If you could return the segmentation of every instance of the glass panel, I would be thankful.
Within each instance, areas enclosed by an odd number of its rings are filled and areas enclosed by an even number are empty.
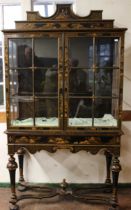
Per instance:
[[[35,95],[39,96],[37,95],[46,96],[57,96],[58,94],[58,69],[56,68],[46,68],[42,69],[36,69],[34,75],[35,94]]]
[[[69,126],[92,126],[92,99],[88,98],[70,98],[69,101]]]
[[[69,58],[71,58],[71,64],[69,64],[73,67],[82,67],[91,68],[93,64],[93,39],[88,37],[74,37],[69,39]]]
[[[100,38],[96,38],[95,48],[96,66],[98,67],[102,67],[107,68],[111,67],[116,66],[118,67],[119,63],[119,48],[118,50],[119,45],[118,44],[119,40],[118,38],[106,37],[98,37]]]
[[[89,97],[92,97],[93,93],[94,81],[94,73],[92,68],[93,64],[93,39],[89,37],[72,37],[70,38],[69,39],[69,56],[71,59],[69,62],[69,116],[68,125],[71,126],[92,126],[92,99]],[[81,49],[83,50],[78,50]]]
[[[18,95],[18,90],[19,86],[18,81],[19,80],[18,77],[18,70],[14,70],[16,69],[12,70],[9,70],[10,84],[10,96],[14,96]]]
[[[2,41],[0,40],[0,56],[2,56]],[[1,31],[0,33],[0,39],[2,38]]]
[[[115,69],[113,70],[112,81],[112,96],[115,97],[119,97],[120,83],[120,69]]]
[[[28,95],[28,97],[24,96],[22,97],[15,97],[10,100],[10,105],[11,121],[11,125],[14,126],[33,126],[33,117],[32,119],[33,113],[33,100],[31,96],[30,99]]]
[[[0,105],[3,105],[4,101],[3,100],[3,85],[0,85]]]
[[[95,80],[95,95],[98,96],[111,96],[112,92],[112,69],[97,69]]]
[[[34,85],[35,97],[36,95],[35,99],[35,125],[38,126],[57,126],[59,125],[58,116],[58,40],[57,38],[53,38],[47,37],[48,38],[43,38],[35,39],[34,41],[34,45],[35,55],[37,55],[37,64],[35,64],[34,79]]]
[[[51,98],[45,98],[43,99],[35,99],[35,125],[38,126],[58,126],[58,99],[56,98],[57,99]]]
[[[92,38],[88,37],[77,37],[75,38],[69,38],[69,57],[71,57],[71,61],[69,61],[69,120],[68,122],[69,126],[117,126],[118,113],[116,113],[118,109],[119,85],[119,39],[115,37],[101,37],[95,38],[95,46],[93,46],[93,42]],[[82,51],[79,50],[81,47]]]
[[[32,78],[32,70],[30,69],[17,69],[19,70],[14,69],[12,70],[10,70],[10,93],[12,96],[19,95],[33,95]]]
[[[81,96],[91,96],[93,91],[93,73],[92,69],[85,69],[71,68],[70,72],[69,73],[69,92],[70,96],[74,95]]]
[[[3,80],[3,67],[2,58],[0,58],[0,82],[4,81]]]
[[[113,65],[114,63],[114,67],[119,67],[120,60],[120,56],[119,43],[119,41],[120,43],[119,38],[114,38],[114,54],[113,58],[114,62]]]
[[[34,42],[34,46],[35,44],[34,48],[37,62],[35,63],[35,67],[56,67],[58,64],[58,39],[56,38],[41,38],[43,39],[38,38],[40,39],[35,39]]]
[[[26,39],[26,38],[24,39],[10,39],[9,42],[9,66],[12,68],[19,67],[23,68],[27,67],[31,67],[32,65],[32,40],[30,39]]]
[[[110,126],[112,127],[117,126],[118,112],[118,99],[108,98],[110,99],[102,98],[104,99],[98,98],[100,99],[96,99],[95,102],[94,111],[95,109],[94,116],[94,126]]]
[[[98,96],[107,96],[118,97],[119,91],[119,69],[114,69],[110,68],[106,69],[105,67],[105,69],[101,68],[102,69],[98,69],[96,70],[95,79],[95,95]]]
[[[58,38],[41,38],[33,40],[24,38],[25,39],[21,39],[9,39],[9,47],[10,83],[10,94],[12,98],[11,101],[11,124],[14,126],[58,126],[58,54]],[[34,40],[34,49],[32,52],[32,44]]]
[[[97,98],[95,101],[95,109],[93,110],[95,110],[94,114],[95,112],[95,117],[103,117],[104,114],[110,114],[111,112],[111,105],[112,99],[110,98],[106,99],[108,98]]]

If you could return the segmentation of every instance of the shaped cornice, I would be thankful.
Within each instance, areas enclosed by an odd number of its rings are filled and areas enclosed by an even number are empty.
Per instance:
[[[113,24],[114,20],[102,19],[102,10],[92,10],[88,16],[82,17],[79,16],[74,13],[72,9],[72,5],[70,4],[57,4],[55,13],[52,16],[48,17],[44,17],[40,16],[39,12],[27,12],[27,20],[25,21],[16,21],[16,29],[14,29],[4,30],[4,32],[10,33],[29,32],[27,31],[32,32],[32,36],[33,36],[33,32],[40,31],[85,31],[90,30],[88,31],[102,30],[107,32],[112,31],[117,32],[127,30],[124,28],[115,28]],[[119,34],[113,34],[117,36]]]

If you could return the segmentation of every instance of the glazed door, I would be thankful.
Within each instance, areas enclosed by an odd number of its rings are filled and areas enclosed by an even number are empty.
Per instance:
[[[85,33],[81,35],[74,34],[76,35],[69,34],[66,36],[65,59],[66,68],[65,73],[65,97],[64,101],[65,117],[65,125],[70,129],[78,127],[86,128],[97,127],[118,127],[119,99],[120,74],[119,43],[119,37],[104,37],[100,36],[96,37],[90,36]]]
[[[22,38],[10,38],[8,43],[9,45],[9,73],[10,77],[9,82],[10,96],[9,125],[15,127],[44,127],[48,129],[62,129],[63,125],[63,86],[63,80],[62,55],[62,42],[61,35],[57,33],[52,35],[44,33],[44,35],[37,36],[33,38],[28,37]]]

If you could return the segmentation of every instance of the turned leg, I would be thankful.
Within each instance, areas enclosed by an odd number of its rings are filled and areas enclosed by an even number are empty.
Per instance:
[[[17,152],[18,156],[19,166],[19,185],[17,189],[20,191],[24,191],[28,188],[27,187],[25,184],[24,176],[23,175],[23,171],[24,157],[25,152],[24,148],[20,148]]]
[[[19,180],[20,184],[22,182],[24,182],[23,170],[24,156],[25,151],[24,148],[20,148],[17,152],[18,156],[19,166]]]
[[[111,170],[112,154],[110,152],[106,151],[105,150],[106,162],[106,173],[107,171],[105,183],[108,184],[112,183],[111,182],[110,174]]]
[[[7,165],[7,167],[9,171],[10,177],[11,191],[12,195],[11,193],[10,206],[10,210],[18,210],[19,208],[17,204],[16,206],[17,198],[16,194],[15,181],[15,174],[17,166],[17,162],[16,164],[15,159],[13,156],[13,155],[14,154],[10,155],[9,161]]]
[[[112,171],[113,187],[112,194],[111,203],[112,207],[108,210],[115,210],[119,209],[118,202],[117,194],[118,188],[118,183],[119,173],[121,169],[120,163],[118,159],[118,157],[114,157],[112,165]]]

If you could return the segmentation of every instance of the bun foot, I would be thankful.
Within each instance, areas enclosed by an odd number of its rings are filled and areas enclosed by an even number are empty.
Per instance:
[[[10,204],[9,210],[19,210],[19,206],[17,205]]]

